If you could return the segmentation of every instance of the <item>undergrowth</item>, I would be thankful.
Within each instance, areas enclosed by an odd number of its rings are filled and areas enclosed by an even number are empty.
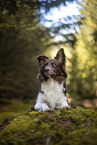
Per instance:
[[[97,108],[87,108],[76,106],[78,107],[71,107],[71,109],[60,109],[42,113],[42,112],[33,111],[28,113],[27,112],[22,110],[20,114],[18,109],[14,113],[14,109],[6,112],[1,112],[0,115],[1,130],[0,137],[0,144],[3,145],[31,145],[59,145],[73,145],[71,144],[78,145],[96,145],[97,143]]]

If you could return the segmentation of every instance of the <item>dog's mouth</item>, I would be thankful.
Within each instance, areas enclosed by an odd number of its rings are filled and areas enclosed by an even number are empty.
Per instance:
[[[51,73],[49,72],[45,72],[45,76],[47,77],[51,77]]]
[[[45,72],[45,76],[49,78],[49,77],[53,77],[57,74],[49,72]]]
[[[45,69],[44,72],[45,76],[50,77],[51,76],[51,72],[50,69]]]

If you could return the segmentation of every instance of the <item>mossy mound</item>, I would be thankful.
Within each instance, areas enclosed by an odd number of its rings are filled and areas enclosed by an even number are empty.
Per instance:
[[[70,109],[61,109],[55,110],[48,112],[40,113],[36,111],[34,111],[24,114],[21,115],[19,114],[15,116],[15,114],[10,114],[8,118],[7,125],[6,123],[2,129],[1,128],[0,139],[0,144],[3,145],[41,145],[73,145],[71,144],[78,145],[96,145],[97,143],[97,108],[89,108],[77,107],[73,107]],[[3,125],[4,121],[3,121],[1,125]]]

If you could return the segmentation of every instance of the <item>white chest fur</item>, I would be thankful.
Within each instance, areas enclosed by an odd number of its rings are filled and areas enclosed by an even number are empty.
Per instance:
[[[56,81],[53,79],[51,78],[47,81],[42,83],[41,86],[41,91],[43,91],[47,98],[53,101],[54,101],[54,102],[59,100],[62,95],[63,97],[63,84],[64,83],[60,84]]]
[[[38,95],[38,96],[35,107],[34,106],[35,110],[44,111],[56,108],[62,108],[69,107],[68,103],[67,102],[67,98],[63,93],[63,84],[64,83],[60,84],[56,81],[53,79],[51,78],[41,84],[41,91]]]

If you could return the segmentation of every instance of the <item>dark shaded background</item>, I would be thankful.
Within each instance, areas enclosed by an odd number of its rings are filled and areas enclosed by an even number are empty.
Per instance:
[[[53,48],[67,47],[69,52],[71,56],[70,58],[66,57],[69,64],[67,64],[68,79],[67,82],[67,96],[69,96],[72,102],[76,103],[78,102],[83,104],[83,100],[87,101],[87,103],[92,103],[95,107],[97,104],[97,45],[97,0],[88,0],[88,2],[84,1],[80,3],[76,0],[50,0],[52,1],[46,0],[47,1],[41,0],[1,0],[0,3],[0,103],[4,104],[15,98],[20,100],[27,99],[35,99],[39,88],[39,80],[37,80],[38,68],[38,64],[35,59],[37,55],[41,54],[45,54],[46,50],[53,50]],[[52,28],[47,28],[40,24],[41,20],[45,22],[48,21],[44,19],[42,9],[44,10],[44,13],[48,13],[51,8],[58,7],[62,4],[66,6],[66,2],[70,3],[74,1],[78,2],[79,7],[79,11],[81,12],[80,16],[68,16],[64,18],[64,23],[60,21],[59,25],[51,27]],[[64,39],[62,41],[54,42],[54,37],[60,34]],[[69,33],[64,34],[59,30],[65,30]],[[75,33],[71,33],[67,30],[71,30],[70,29],[75,31]],[[76,27],[79,28],[79,32],[77,32]]]

